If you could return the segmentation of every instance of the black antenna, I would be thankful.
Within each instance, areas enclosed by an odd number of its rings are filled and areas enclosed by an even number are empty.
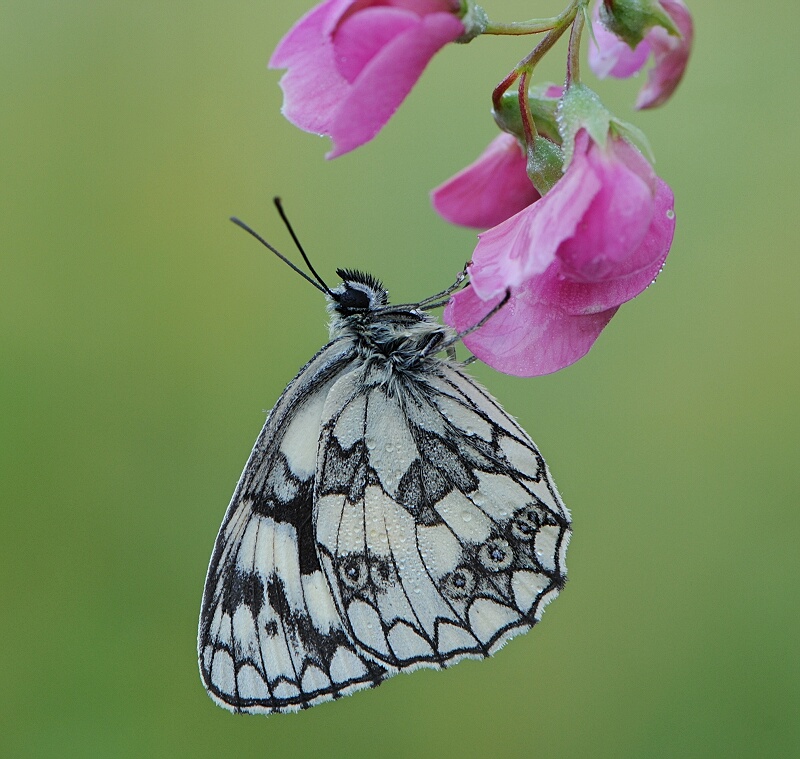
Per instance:
[[[312,265],[291,225],[283,208],[280,197],[274,196],[273,201],[281,217],[302,257],[309,269],[316,279],[322,286],[327,294],[335,299],[334,295],[324,281],[316,271]]]
[[[320,287],[320,285],[299,268],[245,223],[236,217],[230,217],[230,220],[235,224],[246,231],[293,269],[297,273],[301,276],[316,288],[324,293],[331,294],[327,288]]]

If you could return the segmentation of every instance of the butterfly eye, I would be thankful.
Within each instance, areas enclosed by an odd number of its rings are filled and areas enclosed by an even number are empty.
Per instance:
[[[361,290],[345,285],[344,291],[338,295],[338,305],[341,310],[367,310],[370,306],[370,299],[367,293]]]

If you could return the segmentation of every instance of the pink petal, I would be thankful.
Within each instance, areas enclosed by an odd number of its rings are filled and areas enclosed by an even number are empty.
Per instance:
[[[516,138],[508,133],[501,133],[489,145],[477,160],[431,192],[431,199],[434,209],[446,220],[454,224],[485,229],[499,224],[538,200],[540,196],[529,180],[526,170],[526,158]]]
[[[653,196],[655,188],[655,176],[650,165],[638,151],[623,140],[609,137],[606,150],[591,142],[586,158],[600,185],[600,189],[595,195],[572,236],[559,247],[557,254],[567,277],[579,282],[592,282],[629,275],[634,272],[632,258],[650,227],[653,211]]]
[[[505,221],[480,235],[473,256],[470,278],[472,285],[479,296],[486,300],[504,292],[508,288],[519,287],[526,279],[545,270],[553,260],[560,245],[567,239],[573,236],[587,209],[601,188],[600,180],[586,158],[587,133],[581,129],[576,138],[575,152],[566,173],[544,197]]]
[[[573,363],[585,355],[617,309],[613,308],[599,313],[578,316],[569,314],[538,299],[535,284],[528,283],[513,291],[510,301],[480,329],[464,338],[464,342],[471,352],[485,363],[502,372],[518,376],[536,376],[554,372]],[[445,310],[444,320],[459,330],[464,330],[477,323],[500,299],[496,298],[488,303],[479,299],[471,286],[455,295]]]
[[[300,128],[313,133],[324,134],[328,132],[333,113],[346,94],[348,86],[346,80],[340,75],[336,66],[333,46],[326,32],[331,11],[342,5],[341,0],[325,2],[310,11],[283,37],[268,63],[271,68],[288,68],[279,83],[284,93],[282,113],[289,121]]]
[[[328,36],[328,25],[327,21],[337,5],[341,5],[342,0],[326,0],[310,10],[299,19],[279,42],[268,63],[269,68],[286,68],[299,62],[315,51],[315,46],[321,43],[324,37]]]
[[[364,9],[345,18],[337,27],[332,36],[336,63],[340,73],[351,84],[365,67],[394,37],[419,23],[419,16],[403,9],[387,7],[375,7]]]
[[[459,0],[366,0],[365,4],[372,3],[376,5],[384,5],[388,6],[401,7],[414,12],[418,15],[421,16],[438,12],[444,12],[454,14],[459,14],[461,5]]]
[[[559,85],[554,85],[550,84],[545,90],[544,95],[548,98],[557,99],[561,98],[564,92],[564,87]]]
[[[617,306],[637,296],[653,282],[663,267],[673,239],[675,224],[672,191],[666,183],[658,179],[659,184],[654,206],[654,211],[649,228],[639,248],[632,257],[636,271],[627,276],[590,283],[572,281],[559,267],[552,267],[541,276],[538,292],[543,301],[572,315],[584,315],[598,313]]]
[[[333,114],[328,132],[334,143],[334,149],[325,157],[332,158],[341,155],[372,139],[394,113],[410,91],[431,58],[440,48],[462,35],[465,28],[458,18],[448,13],[434,13],[421,19],[419,23],[396,36],[369,61]]]
[[[670,16],[681,33],[681,37],[670,35],[663,27],[655,27],[647,34],[646,39],[653,51],[655,63],[648,75],[648,81],[640,92],[636,104],[637,109],[653,108],[662,104],[670,97],[682,79],[691,51],[693,40],[693,23],[691,15],[682,0],[661,0],[661,5]]]

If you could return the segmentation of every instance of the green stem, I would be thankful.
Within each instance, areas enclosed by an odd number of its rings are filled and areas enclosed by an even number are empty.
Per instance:
[[[576,9],[584,0],[571,0],[566,9],[556,16],[548,18],[533,19],[521,22],[499,23],[489,21],[483,34],[504,35],[521,35],[534,34],[546,32],[569,23],[574,17]]]
[[[586,19],[586,4],[582,3],[578,9],[574,20],[572,26],[569,42],[566,76],[566,86],[568,87],[575,83],[580,83],[580,51],[581,39]]]
[[[537,19],[522,22],[496,23],[489,21],[486,29],[482,32],[483,34],[504,35],[521,35],[534,34],[548,31],[558,25],[561,19],[561,15],[549,18]]]
[[[524,132],[525,132],[525,139],[528,155],[533,150],[538,134],[533,118],[528,100],[528,92],[529,80],[531,72],[526,69],[520,77],[518,88],[518,99]]]
[[[515,80],[524,73],[530,74],[539,61],[549,49],[553,47],[558,40],[574,20],[578,7],[584,0],[574,0],[560,17],[559,24],[551,29],[528,56],[522,59],[519,63],[501,82],[494,90],[492,97],[494,107],[498,110],[501,97]]]

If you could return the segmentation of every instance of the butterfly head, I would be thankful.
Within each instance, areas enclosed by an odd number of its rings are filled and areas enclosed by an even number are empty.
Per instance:
[[[342,278],[342,284],[338,287],[331,291],[335,304],[334,309],[344,315],[362,312],[367,312],[386,305],[388,301],[388,293],[379,280],[370,274],[352,270],[338,269],[337,274]]]

